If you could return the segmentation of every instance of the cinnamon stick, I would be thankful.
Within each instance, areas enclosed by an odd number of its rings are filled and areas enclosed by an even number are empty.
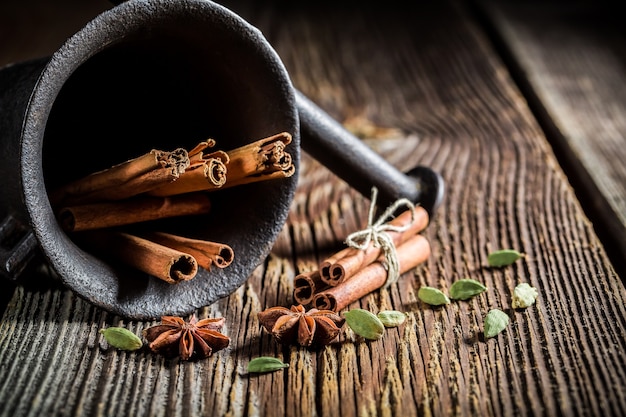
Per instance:
[[[194,192],[199,191],[209,191],[221,188],[227,182],[227,165],[229,161],[229,157],[227,153],[223,151],[216,151],[208,155],[204,155],[200,158],[193,158],[189,167],[177,180],[152,189],[147,194],[157,196],[168,196]]]
[[[227,152],[230,158],[227,166],[228,172],[226,183],[223,187],[229,187],[277,178],[284,178],[292,176],[295,172],[295,167],[290,154],[286,152],[285,148],[292,140],[292,136],[287,132],[283,132],[272,136],[258,140]]]
[[[382,252],[380,248],[371,244],[368,248],[364,250],[348,247],[326,259],[320,264],[321,279],[327,284],[331,286],[335,286],[352,277],[355,273],[376,260]],[[411,210],[406,210],[387,224],[399,227],[410,226],[403,232],[387,231],[393,242],[396,247],[400,245],[409,238],[425,229],[429,221],[429,215],[423,207],[415,206],[415,216],[411,224]]]
[[[176,180],[189,165],[189,157],[186,150],[179,148],[173,151],[169,152],[154,149],[143,155],[101,171],[96,172],[62,186],[50,193],[49,198],[52,205],[57,206],[62,204],[70,205],[93,202],[99,200],[117,200],[131,197],[147,191],[160,185]]]
[[[64,230],[70,232],[97,229],[125,225],[159,219],[180,216],[204,214],[210,212],[211,204],[209,197],[203,193],[192,193],[183,195],[168,197],[157,197],[141,196],[121,201],[97,203],[75,206],[64,207],[59,210],[58,215],[59,222]]]
[[[297,275],[294,279],[294,285],[293,298],[298,304],[307,305],[312,302],[315,295],[316,294],[329,287],[321,278],[319,270],[314,270],[312,271],[304,272]]]
[[[190,238],[163,232],[152,232],[141,235],[143,237],[154,242],[189,254],[195,258],[199,266],[209,271],[212,264],[219,268],[224,268],[230,265],[234,259],[234,253],[231,247],[226,244]]]
[[[325,309],[337,312],[366,295],[382,287],[387,282],[387,270],[382,262],[382,257],[370,264],[355,274],[349,279],[344,281],[340,284],[320,292],[315,295],[312,302],[314,307],[321,310]],[[428,240],[423,236],[418,234],[408,239],[396,248],[400,271],[400,275],[426,261],[430,255],[430,246]]]
[[[98,231],[81,232],[75,236],[82,244],[108,260],[120,262],[160,279],[170,284],[174,284],[194,278],[197,273],[198,265],[193,256],[127,233],[109,230],[96,230]]]

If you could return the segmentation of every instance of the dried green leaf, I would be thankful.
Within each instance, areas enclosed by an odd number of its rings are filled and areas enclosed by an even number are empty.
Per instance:
[[[248,365],[248,372],[253,373],[263,373],[276,371],[290,366],[277,358],[263,356],[265,357],[258,357],[251,360]]]
[[[454,282],[450,288],[449,292],[452,299],[462,300],[466,300],[485,291],[488,288],[481,283],[475,280],[471,279],[461,279]]]
[[[358,335],[370,340],[376,340],[382,337],[384,333],[384,325],[378,317],[369,311],[362,309],[353,309],[344,313],[348,326]]]
[[[493,309],[489,311],[484,320],[484,335],[485,339],[494,337],[506,328],[509,322],[509,316],[501,310],[497,309]]]
[[[122,350],[133,351],[143,347],[143,342],[139,337],[127,329],[119,327],[111,327],[104,329],[100,329],[99,331],[104,337],[109,345]]]
[[[525,308],[535,303],[538,296],[538,290],[527,283],[521,283],[515,287],[512,297],[512,306],[514,309],[521,308]]]
[[[494,267],[499,267],[506,266],[510,265],[523,256],[520,252],[512,249],[504,249],[493,252],[488,255],[488,262],[489,266]]]
[[[421,286],[418,292],[418,298],[425,303],[436,306],[440,305],[449,304],[451,299],[441,291],[433,287],[425,286]]]
[[[383,311],[380,311],[377,316],[385,327],[396,327],[402,324],[406,319],[406,314],[402,312],[393,310],[387,310]]]

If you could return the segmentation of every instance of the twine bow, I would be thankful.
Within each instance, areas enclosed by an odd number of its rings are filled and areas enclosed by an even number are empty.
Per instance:
[[[384,257],[383,265],[387,270],[387,279],[384,286],[388,286],[398,281],[400,268],[396,247],[391,237],[387,232],[392,231],[402,233],[410,228],[415,219],[415,208],[412,202],[404,197],[397,200],[385,210],[385,212],[373,223],[378,191],[376,187],[372,187],[371,203],[369,208],[368,223],[365,229],[350,234],[345,241],[346,245],[359,250],[366,250],[371,243],[375,247],[379,247],[383,253]],[[390,224],[386,224],[386,220],[392,217],[395,211],[402,205],[406,205],[411,212],[411,222],[403,226],[395,226]]]

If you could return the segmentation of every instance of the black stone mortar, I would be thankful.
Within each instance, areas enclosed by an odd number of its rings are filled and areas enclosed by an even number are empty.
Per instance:
[[[165,314],[184,315],[234,292],[266,257],[285,222],[298,183],[301,128],[304,148],[367,197],[373,185],[379,188],[379,201],[385,204],[403,196],[433,211],[442,199],[444,185],[439,175],[424,167],[418,167],[407,175],[397,171],[295,89],[280,59],[261,33],[230,10],[206,0],[129,0],[97,16],[49,58],[9,66],[0,70],[0,129],[1,151],[0,256],[3,276],[17,280],[36,254],[41,254],[67,287],[92,303],[121,316],[136,319],[157,318]],[[78,247],[59,226],[48,199],[48,190],[83,176],[136,157],[152,149],[171,150],[180,147],[189,149],[208,137],[216,140],[216,149],[229,150],[285,130],[294,137],[287,149],[296,165],[296,174],[289,178],[235,187],[213,193],[211,213],[203,217],[179,218],[161,222],[162,230],[194,238],[230,244],[236,256],[232,264],[224,269],[200,270],[195,279],[171,285],[132,269],[108,263]]]

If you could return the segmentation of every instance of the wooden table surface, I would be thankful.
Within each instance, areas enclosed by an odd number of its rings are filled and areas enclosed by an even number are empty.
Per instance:
[[[335,343],[317,350],[280,345],[260,327],[256,314],[266,307],[292,305],[293,277],[342,247],[345,236],[365,224],[369,201],[304,153],[298,187],[288,219],[268,258],[233,294],[195,312],[200,317],[224,317],[231,346],[202,361],[169,360],[144,350],[129,353],[109,347],[98,329],[119,325],[138,333],[159,321],[134,321],[100,310],[48,277],[31,277],[21,284],[1,283],[4,310],[0,323],[0,416],[58,416],[81,415],[128,416],[254,415],[267,416],[473,415],[626,416],[626,292],[624,288],[626,227],[626,86],[624,29],[607,3],[593,9],[586,2],[510,4],[501,2],[444,2],[407,8],[406,2],[337,2],[247,2],[231,0],[223,3],[261,29],[280,55],[296,87],[341,122],[353,120],[393,129],[390,134],[365,134],[364,141],[402,171],[420,164],[440,172],[446,182],[446,197],[424,233],[433,248],[430,258],[389,288],[372,293],[344,309],[399,310],[407,313],[407,321],[375,342],[362,339],[346,328]],[[107,1],[30,1],[0,4],[0,65],[48,55],[98,13],[112,7]],[[456,301],[443,307],[430,307],[417,299],[418,288],[428,285],[447,291],[454,281],[469,277],[486,284],[488,291],[467,301]],[[510,315],[509,327],[492,339],[483,338],[483,317],[495,307]],[[247,362],[258,356],[276,356],[290,365],[288,369],[261,375],[247,374]],[[511,309],[511,289],[525,281],[538,289],[537,304],[522,310]],[[487,254],[501,248],[515,248],[526,256],[506,269],[487,268]]]

